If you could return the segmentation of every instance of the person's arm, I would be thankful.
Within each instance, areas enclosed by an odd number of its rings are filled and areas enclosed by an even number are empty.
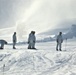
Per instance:
[[[58,44],[58,37],[57,35],[56,41]]]
[[[62,44],[63,42],[63,36],[61,42]]]
[[[36,43],[36,36],[35,38],[34,36],[35,40],[34,42]]]
[[[30,36],[29,34],[28,41],[28,45],[30,41]]]
[[[17,43],[17,36],[15,36],[16,40]]]

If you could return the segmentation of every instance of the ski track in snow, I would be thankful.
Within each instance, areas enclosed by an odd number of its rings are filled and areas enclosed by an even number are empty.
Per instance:
[[[61,68],[61,67],[64,67],[69,62],[69,60],[71,60],[72,57],[70,56],[70,58],[67,59],[67,61],[64,61],[62,64],[60,64],[53,67],[49,68],[50,69],[38,75],[49,75],[50,73],[53,73],[55,71]],[[51,72],[49,73],[49,72]],[[49,73],[49,74],[48,74]]]
[[[68,48],[70,50],[65,51],[65,50],[61,52],[62,51],[55,51],[55,46],[49,47],[50,46],[49,43],[44,44],[44,42],[42,46],[41,47],[42,42],[39,46],[37,43],[38,50],[29,50],[25,48],[27,48],[27,44],[26,46],[23,45],[19,47],[19,50],[18,48],[15,50],[11,49],[11,46],[9,49],[8,47],[5,49],[0,51],[0,73],[1,73],[0,75],[76,75],[76,71],[75,73],[76,69],[76,48],[73,44],[73,48],[75,48],[73,50],[69,48],[71,47],[69,45]],[[46,48],[46,50],[42,49],[42,47],[44,47]],[[4,63],[5,65],[4,70],[3,67]],[[49,45],[47,46],[45,47],[46,46],[44,45]]]

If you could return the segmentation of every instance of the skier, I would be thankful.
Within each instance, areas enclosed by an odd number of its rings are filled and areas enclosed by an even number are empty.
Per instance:
[[[56,49],[58,52],[58,48],[59,46],[59,50],[62,51],[61,48],[63,41],[62,32],[59,32],[59,35],[58,35],[56,40],[57,44]]]
[[[29,35],[28,42],[29,46],[28,44],[28,49],[37,49],[35,47],[36,39],[35,35],[35,31],[31,31],[31,33]]]
[[[14,32],[13,37],[13,49],[17,49],[16,48],[15,46],[17,41],[16,32]]]
[[[6,44],[8,43],[4,40],[0,40],[0,45],[1,43],[0,49],[4,49],[4,44]]]

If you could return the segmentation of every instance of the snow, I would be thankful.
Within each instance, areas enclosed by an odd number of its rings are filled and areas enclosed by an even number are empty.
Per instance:
[[[0,4],[1,12],[1,18],[0,25],[6,28],[0,29],[0,39],[2,39],[6,40],[9,44],[5,46],[5,48],[4,50],[0,50],[0,75],[76,75],[76,39],[75,35],[76,36],[75,28],[70,30],[69,31],[69,26],[73,25],[71,24],[76,24],[75,17],[75,13],[76,11],[73,9],[76,9],[75,6],[75,0],[37,0],[16,0],[7,0],[7,2],[0,0],[1,6]],[[71,40],[64,40],[64,42],[62,46],[62,51],[56,51],[56,43],[54,38],[57,33],[59,32],[61,31],[66,34],[67,31],[68,37],[68,38],[75,37]],[[28,46],[25,42],[27,42],[28,35],[32,29],[36,31],[37,42],[36,45],[37,50],[33,50],[27,49],[27,45]],[[17,40],[19,44],[16,45],[17,49],[12,49],[12,36],[15,31],[17,32]],[[11,7],[12,10],[8,9]],[[14,26],[10,28],[9,27],[9,26]],[[59,29],[54,29],[54,28],[58,28]],[[26,5],[25,3],[26,1]],[[6,4],[6,8],[5,6]],[[65,10],[65,14],[64,12]],[[68,28],[65,28],[66,27]]]
[[[63,45],[63,49],[62,53],[61,51],[56,51],[55,48],[56,42],[50,42],[36,43],[36,46],[37,50],[31,50],[29,49],[28,51],[27,46],[27,44],[19,45],[15,46],[18,48],[15,50],[12,49],[12,45],[8,45],[4,47],[6,48],[4,50],[0,50],[0,75],[76,75],[76,45],[75,41],[69,41],[68,39],[67,44],[66,51],[65,49],[65,42],[67,41],[64,41]]]

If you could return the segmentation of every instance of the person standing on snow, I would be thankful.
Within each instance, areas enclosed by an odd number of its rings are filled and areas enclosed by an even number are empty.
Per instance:
[[[59,50],[62,51],[61,49],[63,41],[62,32],[59,32],[59,35],[58,35],[56,40],[57,44],[56,49],[58,52],[58,48],[59,46]]]
[[[14,32],[13,37],[13,49],[17,49],[16,48],[15,46],[17,41],[16,32]]]
[[[37,49],[35,47],[36,39],[35,35],[35,31],[31,31],[31,33],[29,34],[28,41],[28,45],[29,43],[28,48],[29,49]]]

